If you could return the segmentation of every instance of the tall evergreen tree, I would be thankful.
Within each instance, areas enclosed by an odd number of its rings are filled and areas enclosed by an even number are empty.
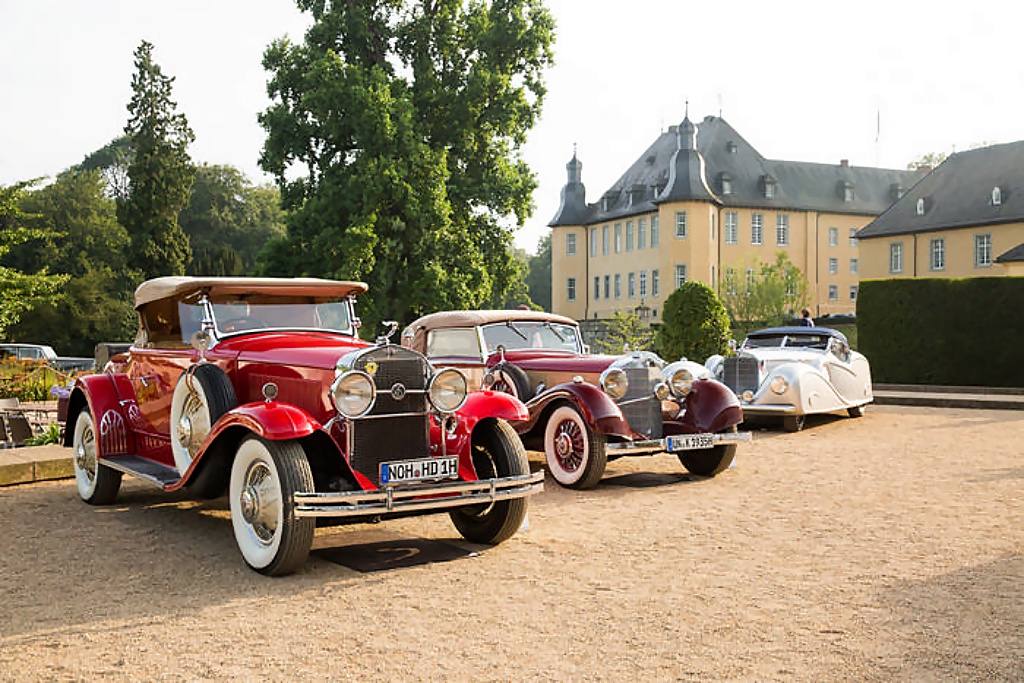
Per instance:
[[[144,40],[134,54],[136,71],[132,79],[133,96],[128,106],[130,117],[124,131],[129,140],[130,158],[128,169],[129,186],[127,197],[117,202],[117,218],[128,232],[130,240],[129,257],[132,266],[140,271],[143,278],[183,274],[190,257],[189,240],[178,224],[178,214],[186,205],[195,172],[186,148],[195,138],[184,114],[177,113],[177,105],[171,98],[173,77],[165,76],[152,57],[153,45]]]
[[[360,310],[370,325],[383,318],[408,319],[432,309],[502,305],[523,271],[510,252],[512,231],[530,215],[536,180],[518,152],[538,116],[545,90],[540,77],[552,58],[553,20],[540,0],[369,0],[359,3],[336,0],[296,0],[299,7],[315,19],[301,46],[278,40],[265,52],[264,65],[271,73],[268,89],[273,103],[259,118],[268,135],[260,162],[281,186],[283,206],[288,211],[288,236],[269,251],[265,271],[271,274],[313,275],[366,280],[371,286]]]

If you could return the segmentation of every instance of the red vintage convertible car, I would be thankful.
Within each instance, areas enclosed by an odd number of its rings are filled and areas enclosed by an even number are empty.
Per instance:
[[[66,445],[72,447],[77,488],[83,501],[101,506],[115,500],[124,472],[166,491],[185,490],[198,497],[213,498],[227,493],[235,539],[246,563],[264,575],[293,573],[306,561],[316,525],[447,511],[459,532],[473,542],[498,543],[514,535],[526,516],[527,497],[541,489],[543,472],[531,474],[523,446],[509,423],[529,418],[524,405],[514,397],[493,392],[468,394],[466,377],[456,369],[435,369],[423,355],[388,342],[397,325],[375,343],[360,341],[353,302],[367,287],[363,283],[308,279],[169,277],[144,282],[135,292],[141,330],[128,352],[114,357],[100,374],[79,378],[70,396]]]
[[[687,471],[709,477],[727,469],[733,461],[738,442],[749,441],[751,436],[735,429],[744,420],[736,395],[723,384],[711,378],[704,367],[684,359],[668,364],[654,353],[639,351],[616,356],[590,354],[583,343],[578,324],[570,318],[542,312],[517,310],[444,311],[421,317],[403,331],[402,344],[425,355],[436,365],[460,369],[469,379],[471,389],[491,389],[507,392],[525,401],[531,418],[515,425],[527,446],[544,451],[550,473],[563,486],[582,489],[595,486],[603,475],[607,461],[627,455],[644,455],[667,451],[676,454]]]

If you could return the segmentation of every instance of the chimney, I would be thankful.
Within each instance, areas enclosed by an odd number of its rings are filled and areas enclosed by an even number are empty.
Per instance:
[[[929,165],[918,165],[916,171],[922,174],[927,174],[932,171],[932,167]]]
[[[849,160],[847,159],[841,159],[840,164],[841,167],[849,167]]]

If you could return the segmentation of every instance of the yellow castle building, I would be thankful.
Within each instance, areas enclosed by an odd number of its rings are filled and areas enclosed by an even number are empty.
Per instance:
[[[782,250],[808,279],[813,316],[854,313],[861,270],[858,233],[919,180],[918,172],[850,166],[845,160],[835,165],[765,159],[721,117],[709,116],[695,126],[686,115],[682,123],[663,132],[596,203],[587,203],[581,165],[575,153],[567,166],[568,176],[558,211],[549,224],[552,229],[552,312],[578,319],[608,319],[617,310],[634,311],[658,323],[664,301],[673,290],[688,279],[697,279],[717,289],[739,286],[764,263],[774,262]]]

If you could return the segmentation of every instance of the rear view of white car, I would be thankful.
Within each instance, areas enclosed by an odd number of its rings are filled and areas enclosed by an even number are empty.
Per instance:
[[[798,431],[803,428],[807,414],[844,412],[853,417],[862,416],[865,406],[873,400],[869,362],[863,355],[851,349],[845,335],[833,329],[813,327],[776,327],[751,332],[738,348],[735,356],[726,357],[715,355],[706,360],[706,366],[714,376],[735,392],[739,399],[745,417],[780,418],[786,431]]]

